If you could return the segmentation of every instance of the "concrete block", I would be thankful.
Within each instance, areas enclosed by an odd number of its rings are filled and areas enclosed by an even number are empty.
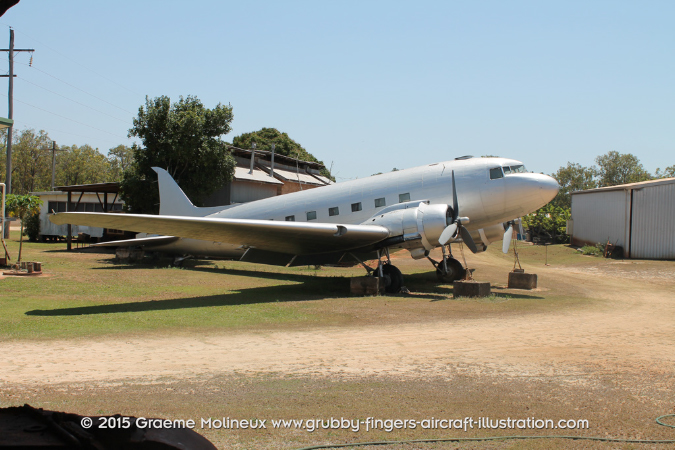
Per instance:
[[[526,289],[528,290],[537,288],[537,274],[525,273],[521,271],[513,271],[509,273],[508,280],[508,288],[517,289]]]
[[[384,280],[379,277],[366,276],[362,277],[350,278],[350,290],[352,295],[379,295],[380,293],[384,293]]]
[[[453,282],[453,298],[462,297],[488,297],[491,293],[490,282],[481,282],[469,280],[461,280]]]
[[[139,261],[143,259],[144,255],[144,250],[140,249],[125,247],[118,247],[116,250],[116,256],[119,260],[124,261]]]

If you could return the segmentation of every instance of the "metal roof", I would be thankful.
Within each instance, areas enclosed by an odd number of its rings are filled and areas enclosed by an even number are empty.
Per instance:
[[[101,183],[80,185],[60,186],[55,187],[56,190],[66,192],[77,192],[100,193],[118,193],[120,189],[120,182],[109,182],[107,183]]]
[[[0,117],[0,129],[2,129],[10,127],[13,125],[14,121],[13,119],[3,118],[5,117]]]
[[[675,183],[675,178],[662,178],[664,179],[650,180],[641,182],[631,183],[613,186],[609,186],[585,190],[571,192],[570,195],[590,193],[597,192],[604,192],[609,191],[620,190],[641,189],[641,188]]]
[[[317,171],[326,167],[322,164],[311,161],[305,161],[283,155],[275,152],[275,162],[277,162],[289,165],[296,165],[296,163],[317,169]],[[253,150],[248,149],[243,149],[232,146],[229,147],[232,153],[239,156],[246,156],[248,159]],[[270,161],[272,153],[270,151],[255,149],[256,156],[261,156]]]
[[[281,169],[275,167],[274,172],[275,176],[278,176],[287,181],[296,182],[301,182],[306,184],[321,185],[325,185],[321,181],[311,175],[304,172],[292,172],[287,170]]]
[[[252,181],[273,184],[283,185],[284,183],[270,176],[262,170],[258,169],[254,169],[252,174],[250,173],[250,169],[236,166],[233,178],[233,180],[244,181]]]

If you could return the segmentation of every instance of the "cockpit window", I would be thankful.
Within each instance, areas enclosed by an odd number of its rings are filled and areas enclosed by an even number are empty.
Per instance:
[[[501,167],[497,167],[495,168],[491,168],[490,171],[490,179],[496,179],[503,178],[504,175]]]
[[[522,164],[521,165],[507,166],[503,166],[502,168],[505,175],[513,174],[518,173],[524,173],[527,171],[526,170]]]

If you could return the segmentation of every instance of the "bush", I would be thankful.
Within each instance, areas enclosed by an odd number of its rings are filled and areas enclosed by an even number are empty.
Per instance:
[[[598,243],[594,246],[590,245],[584,245],[581,249],[581,251],[583,255],[595,256],[602,256],[604,255],[604,251],[605,249],[603,244]]]
[[[561,244],[569,242],[569,237],[566,233],[566,223],[571,214],[569,208],[557,207],[549,203],[549,204],[530,214],[523,216],[523,226],[529,230],[532,237],[532,241],[536,243],[552,243]]]
[[[24,229],[24,235],[28,237],[31,242],[37,242],[39,238],[40,234],[40,217],[39,210],[28,216],[25,220]]]

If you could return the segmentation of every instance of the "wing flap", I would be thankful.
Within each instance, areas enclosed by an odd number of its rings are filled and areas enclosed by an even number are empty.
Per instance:
[[[389,229],[376,225],[358,225],[294,222],[244,219],[232,219],[201,217],[163,216],[132,214],[118,214],[75,212],[65,212],[52,215],[48,218],[57,225],[70,224],[110,228],[218,242],[240,245],[245,248],[253,248],[297,255],[317,254],[361,248],[378,242],[389,237]]]
[[[138,238],[123,240],[110,241],[92,244],[91,247],[124,247],[162,245],[171,243],[177,241],[180,237],[170,236],[152,236],[150,237]]]

